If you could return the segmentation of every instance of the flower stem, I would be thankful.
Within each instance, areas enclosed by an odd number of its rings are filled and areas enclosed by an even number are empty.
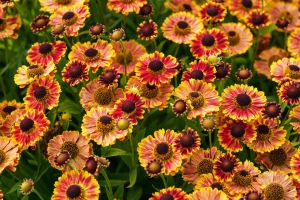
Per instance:
[[[124,70],[125,78],[125,82],[127,82],[127,65],[126,54],[126,50],[122,41],[123,40],[120,40],[120,44],[122,48],[124,63]]]
[[[160,174],[160,176],[164,184],[164,187],[167,188],[168,186],[167,182],[165,178],[164,174]]]
[[[109,200],[113,200],[113,193],[111,183],[109,179],[105,170],[106,169],[101,169],[101,171],[100,171],[104,178],[107,186],[108,186],[109,191],[109,195],[108,193],[107,196]]]

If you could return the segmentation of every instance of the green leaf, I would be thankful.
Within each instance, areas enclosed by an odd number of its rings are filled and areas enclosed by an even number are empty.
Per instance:
[[[12,188],[6,193],[9,194],[10,194],[16,191],[19,187],[20,183],[18,182],[16,183],[12,186]]]
[[[268,26],[261,29],[259,33],[261,34],[259,35],[264,35],[271,32],[275,30],[276,26],[276,25],[272,23],[272,24]]]
[[[70,99],[66,99],[60,103],[59,106],[58,111],[61,112],[66,112],[72,114],[80,114],[82,111],[82,107],[78,104],[77,104],[71,100]]]
[[[23,197],[21,200],[28,200],[28,195],[26,195],[24,196]]]
[[[130,185],[126,187],[129,188],[130,188],[134,186],[136,182],[137,176],[137,167],[134,167],[134,168],[130,170],[129,175],[129,177]]]
[[[123,199],[124,193],[124,184],[120,184],[122,185],[119,185],[114,195],[116,198],[117,199]]]
[[[137,200],[141,199],[143,192],[143,191],[142,187],[138,186],[136,186],[128,190],[127,197],[126,199],[129,200]]]
[[[110,148],[106,153],[104,149],[104,153],[103,155],[104,157],[108,157],[123,156],[129,156],[132,154],[121,149],[115,148]]]

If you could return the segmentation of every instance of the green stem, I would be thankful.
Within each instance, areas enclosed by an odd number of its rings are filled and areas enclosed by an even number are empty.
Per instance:
[[[108,193],[107,196],[109,200],[113,200],[114,199],[113,197],[113,193],[111,183],[109,179],[105,170],[104,169],[100,169],[102,170],[100,171],[104,178],[107,186],[108,186],[109,191],[109,195]]]
[[[209,138],[209,145],[211,149],[212,147],[212,132],[210,130],[208,134]]]
[[[136,166],[135,165],[134,152],[134,148],[132,136],[132,133],[130,133],[129,136],[130,145],[131,151],[131,155],[132,167]]]
[[[64,38],[69,48],[73,47],[72,46],[67,36],[64,34]]]
[[[164,187],[167,188],[168,186],[167,182],[165,178],[164,174],[160,174],[160,176],[164,184]]]
[[[127,65],[126,54],[126,50],[122,41],[123,40],[120,40],[120,44],[122,48],[124,63],[124,70],[125,78],[125,82],[127,82]]]
[[[41,199],[39,200],[44,200],[44,199],[39,192],[35,189],[32,191]]]
[[[177,44],[176,47],[174,55],[174,57],[176,57],[179,51],[180,44]]]

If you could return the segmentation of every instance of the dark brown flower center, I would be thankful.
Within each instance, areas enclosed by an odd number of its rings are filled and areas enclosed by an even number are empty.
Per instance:
[[[63,151],[57,156],[56,157],[54,161],[57,166],[62,166],[67,163],[70,158],[70,156],[69,152],[65,151]]]
[[[67,141],[63,143],[61,147],[61,152],[64,152],[65,151],[69,153],[71,158],[73,159],[74,158],[78,155],[79,151],[79,149],[76,143],[69,141]]]
[[[222,161],[221,166],[221,170],[225,172],[229,172],[233,170],[234,168],[234,163],[233,161],[229,159],[226,159]]]
[[[164,142],[160,142],[162,143],[157,144],[155,148],[155,156],[161,160],[168,160],[173,154],[172,147],[166,143]]]
[[[226,77],[228,75],[229,71],[226,67],[227,66],[222,65],[217,67],[216,68],[216,72],[215,74],[218,79],[222,79]]]
[[[192,11],[192,9],[191,5],[190,5],[186,3],[185,4],[184,2],[183,7],[186,11]]]
[[[111,90],[110,89],[102,88],[101,87],[97,89],[96,90],[94,93],[94,98],[95,102],[96,102],[100,105],[107,105],[111,103],[113,99],[113,95]]]
[[[263,24],[265,19],[265,16],[260,14],[255,14],[257,15],[252,16],[252,23],[256,26],[258,26]]]
[[[211,188],[213,189],[217,188],[215,189],[222,190],[223,188],[223,187],[221,183],[219,182],[213,182],[215,183],[211,184]]]
[[[160,173],[163,167],[161,162],[157,160],[153,160],[152,162],[151,160],[147,166],[147,172],[151,175],[155,175]]]
[[[202,107],[204,104],[204,98],[200,93],[196,92],[192,92],[188,95],[190,95],[190,98],[189,98],[191,102],[191,104],[193,107],[193,108],[197,109]]]
[[[238,34],[234,31],[230,31],[227,33],[229,44],[230,46],[234,46],[238,44],[239,44],[240,40],[240,38],[239,34]]]
[[[94,157],[89,157],[86,162],[85,167],[86,171],[90,172],[88,173],[94,174],[96,172],[98,165],[98,164]]]
[[[141,88],[141,96],[146,98],[151,99],[157,97],[157,96],[159,92],[158,87],[156,85],[144,84]]]
[[[154,26],[150,23],[148,22],[146,22],[140,29],[140,34],[144,37],[149,37],[153,35],[155,30]]]
[[[244,7],[249,9],[252,8],[253,5],[252,0],[242,0],[242,4]]]
[[[190,134],[185,134],[181,136],[180,139],[180,143],[183,147],[188,148],[193,146],[195,142],[195,141],[192,135]]]
[[[51,44],[47,43],[44,43],[40,45],[39,48],[39,52],[44,55],[45,55],[51,52],[53,48]]]
[[[199,163],[197,167],[197,171],[199,175],[204,174],[212,173],[213,169],[213,161],[211,159],[205,158],[203,159],[199,162]]]
[[[15,106],[7,106],[3,108],[3,112],[8,113],[6,114],[10,114],[17,109]]]
[[[157,72],[163,69],[164,65],[162,61],[158,60],[152,60],[149,64],[148,66],[150,70],[154,71],[152,72]]]
[[[277,183],[273,183],[269,184],[264,190],[265,198],[267,200],[282,200],[284,199],[284,195],[285,191],[282,185],[281,185]]]
[[[271,133],[270,132],[270,130],[268,126],[266,125],[265,125],[261,124],[263,125],[258,125],[256,130],[257,130],[258,133],[264,135]]]
[[[217,7],[213,6],[211,6],[207,8],[207,11],[206,11],[209,16],[214,17],[218,15],[218,11]]]
[[[71,11],[67,11],[69,12],[64,13],[62,17],[62,19],[67,20],[68,20],[72,19],[75,15],[75,13]]]
[[[279,105],[277,104],[270,104],[268,105],[267,105],[264,112],[267,116],[271,118],[275,118],[279,116],[280,115],[281,109]]]
[[[34,125],[34,121],[32,119],[25,117],[20,123],[20,129],[24,132],[28,131],[32,129]]]
[[[56,3],[63,5],[69,4],[71,1],[72,0],[55,0]]]
[[[214,45],[215,41],[215,40],[214,36],[213,36],[209,34],[205,35],[204,35],[201,40],[202,45],[207,46],[205,47],[210,47]]]
[[[286,95],[290,98],[293,99],[296,99],[300,97],[300,88],[295,85],[293,85],[291,86],[287,89]]]
[[[189,27],[189,24],[187,22],[183,21],[179,21],[177,24],[177,26],[181,29],[185,29]]]
[[[269,157],[270,161],[274,164],[272,165],[280,166],[284,165],[286,163],[288,156],[287,158],[287,154],[284,149],[280,148],[278,149],[276,149],[270,152]]]
[[[127,50],[120,52],[117,53],[116,58],[117,62],[122,65],[131,63],[133,59],[133,56],[131,52]]]
[[[241,137],[245,134],[245,130],[244,126],[240,123],[235,123],[237,124],[233,124],[230,130],[231,131],[231,135],[236,138],[240,138]]]
[[[160,198],[160,200],[174,200],[174,197],[170,194],[163,194]]]
[[[122,110],[123,111],[127,113],[130,113],[134,111],[136,107],[135,102],[130,100],[125,100],[122,104],[121,108]]]
[[[285,18],[281,18],[277,20],[275,24],[276,24],[277,27],[281,29],[285,29],[289,24],[289,20]]]
[[[203,79],[204,75],[202,71],[200,70],[194,70],[190,73],[190,77],[194,79],[201,80]]]
[[[142,16],[146,16],[151,14],[153,9],[152,10],[152,6],[148,4],[143,5],[140,9],[139,14]]]
[[[66,192],[68,198],[72,199],[76,199],[79,198],[82,192],[81,189],[81,187],[77,185],[72,185],[70,186],[69,186]]]
[[[7,24],[5,19],[1,18],[0,19],[0,31],[1,31],[5,30],[6,26],[6,24]]]
[[[299,71],[300,70],[299,66],[295,65],[290,65],[288,66],[291,71]]]
[[[246,193],[245,200],[263,200],[263,196],[257,192],[255,191],[251,192],[250,191],[247,195]]]
[[[233,182],[238,185],[244,187],[250,186],[252,182],[252,178],[249,172],[245,170],[242,170],[234,174],[233,178]]]
[[[81,64],[76,62],[75,64],[74,62],[73,66],[72,64],[69,70],[69,76],[72,78],[79,78],[82,74],[83,73],[82,66]]]
[[[6,153],[2,150],[0,150],[0,166],[3,162],[4,164],[4,162],[6,158]]]
[[[34,95],[37,100],[43,100],[44,98],[47,94],[47,90],[44,86],[41,86],[37,87],[34,91]]]
[[[173,107],[173,111],[177,114],[181,114],[185,112],[187,108],[187,105],[185,101],[183,100],[178,100],[174,103]]]
[[[112,84],[116,78],[117,76],[114,72],[108,71],[109,72],[105,72],[101,77],[101,81],[102,81],[106,84]]]
[[[98,50],[93,48],[90,48],[88,49],[84,52],[85,56],[90,57],[88,58],[93,58],[98,54]]]
[[[111,123],[112,122],[112,118],[108,116],[101,116],[100,119],[99,119],[102,124],[106,125]]]
[[[236,101],[238,105],[242,107],[246,107],[250,105],[251,104],[251,100],[250,96],[244,93],[240,93],[242,94],[238,94],[236,97]]]

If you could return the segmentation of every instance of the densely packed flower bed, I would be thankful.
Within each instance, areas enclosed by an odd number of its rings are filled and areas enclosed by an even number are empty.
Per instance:
[[[124,199],[133,200],[141,199],[160,200],[293,200],[300,199],[300,91],[300,25],[298,0],[214,0],[208,1],[186,0],[0,0],[0,192],[0,199],[10,199],[95,200],[99,199],[118,200]]]

